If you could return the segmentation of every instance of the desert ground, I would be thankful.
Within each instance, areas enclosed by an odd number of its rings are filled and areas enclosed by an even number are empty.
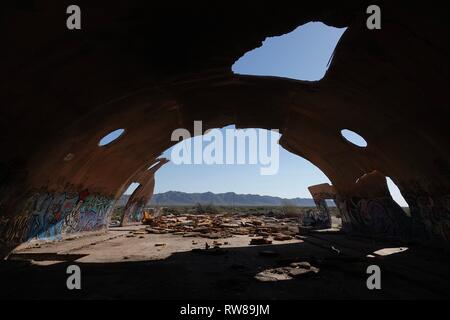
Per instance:
[[[0,280],[3,286],[2,298],[113,299],[266,299],[270,300],[289,299],[373,299],[446,298],[450,297],[449,257],[438,250],[364,238],[350,238],[337,229],[311,231],[299,230],[294,218],[278,219],[261,216],[228,216],[225,222],[221,220],[221,229],[188,231],[192,216],[175,217],[170,215],[146,225],[139,224],[123,227],[113,227],[108,230],[92,234],[84,234],[54,242],[33,241],[20,246],[4,261],[0,263]],[[382,290],[368,290],[366,285],[368,265],[379,265],[382,271]],[[74,264],[80,266],[82,289],[71,291],[66,288],[67,267]],[[207,226],[209,221],[218,221],[214,216],[200,216],[193,229]],[[340,222],[333,217],[333,224]]]

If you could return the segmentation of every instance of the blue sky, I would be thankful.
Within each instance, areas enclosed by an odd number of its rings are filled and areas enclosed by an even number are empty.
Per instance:
[[[246,193],[278,196],[287,198],[302,197],[311,197],[306,187],[315,184],[329,182],[328,178],[316,167],[306,160],[281,148],[280,153],[280,166],[277,175],[263,176],[259,174],[260,165],[175,165],[169,162],[156,172],[156,181],[155,192],[158,193],[172,190],[188,192],[227,192]],[[304,80],[320,80],[326,72],[328,62],[339,39],[345,30],[328,27],[321,23],[309,23],[288,34],[280,37],[269,38],[264,41],[263,46],[247,53],[232,66],[234,73],[243,74],[280,76]],[[166,150],[163,156],[170,157],[170,150]]]
[[[328,178],[316,167],[306,160],[280,147],[279,160],[279,169],[276,175],[260,175],[260,164],[228,165],[208,165],[204,164],[196,165],[176,165],[170,161],[156,172],[156,180],[155,192],[158,193],[167,191],[202,192],[210,191],[216,193],[233,192],[247,194],[254,194],[278,196],[286,198],[303,197],[311,197],[307,189],[311,184],[329,182]],[[170,148],[162,155],[170,160],[172,150]],[[193,140],[201,141],[202,137],[195,137],[185,141],[189,142]],[[234,128],[234,126],[228,126],[220,131]]]
[[[170,191],[197,192],[205,192],[210,191],[215,193],[230,192],[278,196],[285,198],[303,197],[310,198],[307,187],[311,185],[330,182],[328,178],[316,167],[308,161],[281,148],[279,157],[280,161],[279,171],[276,175],[264,176],[260,175],[258,165],[176,165],[170,162],[157,171],[155,193]],[[283,36],[267,38],[261,47],[248,52],[235,63],[232,67],[233,72],[240,74],[277,76],[303,80],[315,81],[320,80],[324,76],[336,45],[345,30],[327,26],[319,22],[310,22]],[[397,188],[392,195],[398,200],[402,201],[400,193]],[[349,139],[361,143],[360,138],[350,134]],[[171,148],[162,155],[170,159]],[[389,182],[392,188],[393,183]]]
[[[319,22],[310,22],[285,35],[277,37],[270,37],[266,39],[261,47],[247,53],[236,62],[232,68],[235,73],[241,74],[264,75],[277,76],[303,80],[317,81],[323,78],[327,69],[327,65],[340,38],[345,31],[345,28],[336,28],[327,26]]]

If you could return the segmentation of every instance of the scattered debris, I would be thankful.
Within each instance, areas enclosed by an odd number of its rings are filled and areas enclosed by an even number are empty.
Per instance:
[[[284,241],[291,240],[293,237],[289,235],[279,234],[276,235],[272,238],[277,241]]]
[[[272,282],[277,281],[290,280],[293,278],[288,275],[289,271],[282,268],[276,268],[272,269],[268,269],[261,272],[256,275],[255,278],[256,279],[263,282]]]
[[[166,246],[166,244],[164,243],[155,243],[155,247],[159,247]]]
[[[281,217],[277,218],[265,215],[248,215],[230,214],[226,213],[222,214],[191,214],[177,215],[169,214],[156,216],[147,213],[143,223],[146,227],[135,234],[149,233],[152,234],[169,234],[180,235],[184,237],[202,237],[208,239],[223,239],[232,237],[238,235],[246,235],[260,237],[264,238],[271,237],[278,241],[285,241],[290,240],[297,236],[299,231],[298,222],[298,218],[292,217]],[[264,241],[262,244],[269,244]],[[261,240],[254,240],[257,242]]]
[[[214,233],[200,234],[200,237],[202,237],[210,239],[216,239],[225,238],[229,236],[227,235],[222,233],[216,232],[212,232]]]
[[[331,246],[331,249],[337,253],[339,255],[341,251],[333,246]]]
[[[199,237],[201,234],[197,232],[190,232],[183,234],[183,237]]]
[[[317,274],[319,271],[319,269],[311,265],[307,262],[296,262],[291,264],[287,267],[281,267],[264,270],[256,275],[255,278],[260,281],[266,282],[275,281],[289,280],[301,277],[305,275],[312,274]]]
[[[147,233],[154,234],[164,234],[168,233],[167,231],[153,228],[147,228],[145,229]]]
[[[307,270],[311,269],[311,266],[309,262],[294,262],[290,264],[290,267],[295,268],[300,268],[307,269]]]

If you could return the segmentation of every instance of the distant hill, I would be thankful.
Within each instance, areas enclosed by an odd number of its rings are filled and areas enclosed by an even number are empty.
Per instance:
[[[315,204],[312,198],[299,198],[287,199],[278,197],[247,194],[237,194],[232,192],[216,194],[211,192],[199,193],[189,193],[174,191],[169,191],[167,192],[153,195],[149,205],[166,206],[190,206],[198,203],[205,204],[212,204],[220,206],[282,206],[287,204],[302,207],[314,207]],[[128,195],[123,195],[119,201],[119,205],[125,205],[129,197]],[[335,206],[333,201],[328,201],[328,206]]]

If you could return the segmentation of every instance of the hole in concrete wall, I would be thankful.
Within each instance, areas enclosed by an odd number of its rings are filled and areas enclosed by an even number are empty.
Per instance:
[[[137,182],[133,182],[133,184],[132,182],[124,193],[124,195],[131,195],[140,185],[141,184]]]
[[[271,165],[259,163],[259,156],[256,156],[256,163],[249,161],[250,150],[247,139],[246,150],[241,153],[247,159],[243,165],[238,163],[238,158],[237,142],[232,148],[228,149],[226,143],[230,140],[227,136],[228,131],[235,132],[236,128],[233,124],[218,130],[223,138],[218,158],[223,163],[206,163],[202,156],[211,145],[211,141],[215,141],[213,132],[181,141],[164,152],[161,156],[171,160],[155,173],[155,194],[170,191],[195,192],[197,193],[210,191],[216,193],[234,192],[240,194],[250,194],[269,195],[284,198],[312,198],[307,188],[311,185],[330,182],[327,176],[317,167],[307,160],[286,150],[274,141],[274,146],[279,147],[279,153],[271,157],[272,166],[279,169],[272,175],[261,175],[261,169]],[[182,153],[187,152],[188,163],[179,164],[172,158],[174,149],[180,150],[182,145],[186,146]],[[195,165],[195,144],[203,147],[199,150],[201,163]],[[268,148],[272,147],[272,140],[269,136],[269,130],[261,129],[257,135],[267,135],[269,144]],[[231,163],[228,163],[227,154],[228,150],[234,150]],[[257,143],[254,154],[258,155],[259,148]],[[261,150],[269,155],[270,151],[261,148]],[[277,133],[275,139],[278,140],[281,135]],[[174,153],[178,156],[178,150]],[[208,136],[210,140],[205,140]]]
[[[400,207],[402,207],[405,212],[409,217],[410,215],[409,206],[402,194],[399,188],[393,181],[390,177],[386,177],[386,180],[389,191],[392,198]]]
[[[348,129],[343,129],[342,131],[341,129],[341,134],[345,140],[356,146],[364,148],[367,147],[368,144],[364,138],[360,135],[355,132]]]
[[[326,73],[332,59],[334,51],[339,40],[347,28],[337,28],[328,26],[320,22],[310,22],[301,26],[289,33],[281,36],[273,37],[269,37],[264,40],[262,46],[251,51],[242,56],[232,67],[232,71],[238,74],[242,74],[262,76],[275,76],[301,80],[316,81],[322,79]]]
[[[109,133],[100,140],[98,144],[100,146],[105,146],[116,140],[124,134],[125,130],[123,129],[118,129]]]
[[[146,169],[149,170],[150,170],[159,164],[160,161],[157,161],[151,165]]]
[[[133,193],[141,184],[137,182],[132,182],[117,201],[116,202],[113,211],[110,218],[110,222],[109,226],[111,227],[115,227],[120,226],[124,213],[124,210],[129,198]]]
[[[333,199],[327,199],[326,202],[329,208],[330,208],[331,218],[331,227],[334,229],[341,229],[342,227],[342,216],[339,208],[337,205],[336,201]]]
[[[238,146],[227,148],[231,134],[237,132],[235,125],[231,125],[211,132],[181,141],[163,153],[161,157],[171,159],[165,166],[157,170],[155,176],[155,189],[149,207],[161,206],[179,213],[183,210],[195,210],[208,208],[216,212],[260,214],[268,214],[287,217],[303,217],[307,215],[317,226],[320,212],[309,191],[308,186],[326,183],[331,183],[327,176],[316,166],[307,160],[281,147],[277,142],[281,136],[278,132],[267,140],[274,138],[274,146],[279,150],[276,157],[272,158],[279,170],[274,175],[261,175],[261,167],[267,167],[267,163],[263,165],[257,161],[253,164],[249,161],[239,164],[237,160]],[[195,145],[199,146],[199,156],[210,148],[213,136],[222,137],[217,149],[218,159],[224,160],[219,163],[208,163],[202,162],[195,165]],[[329,211],[337,228],[339,228],[340,213],[333,201],[327,201]],[[172,152],[177,156],[181,150],[187,154],[186,163],[177,164]],[[269,136],[269,130],[261,129],[258,133],[258,142],[264,135]],[[254,154],[269,152],[264,146],[255,150]],[[227,164],[227,154],[234,151],[231,156],[235,161]],[[241,153],[249,160],[249,149]],[[247,128],[251,131],[256,129]],[[196,205],[200,204],[202,208]]]

